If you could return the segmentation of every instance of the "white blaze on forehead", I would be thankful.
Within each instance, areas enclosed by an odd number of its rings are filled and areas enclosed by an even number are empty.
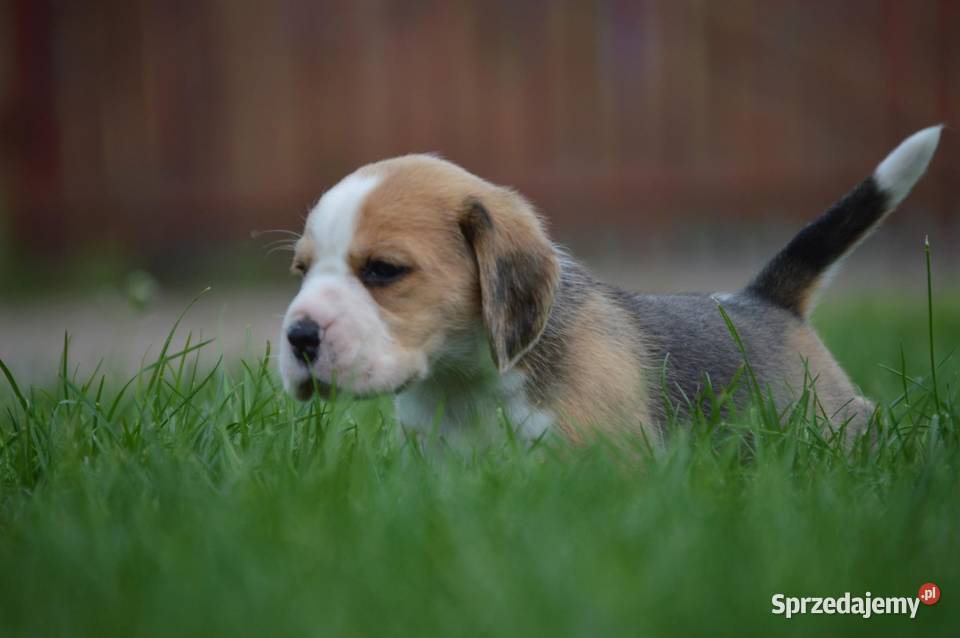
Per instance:
[[[359,175],[355,173],[346,177],[324,194],[308,216],[306,231],[313,239],[315,255],[314,265],[310,273],[345,274],[348,270],[346,258],[355,232],[360,211],[367,195],[376,187],[380,180],[377,175]]]

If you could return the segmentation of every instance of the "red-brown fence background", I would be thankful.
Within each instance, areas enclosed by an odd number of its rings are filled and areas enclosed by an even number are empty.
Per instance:
[[[864,175],[902,135],[934,122],[960,125],[960,5],[950,0],[813,2],[804,0],[542,2],[429,0],[406,2],[231,1],[141,0],[82,2],[8,0],[0,18],[0,211],[19,246],[50,253],[108,240],[155,250],[185,240],[231,240],[254,228],[294,226],[318,193],[361,163],[411,151],[436,151],[486,177],[518,187],[532,197],[562,231],[575,232],[591,223],[623,228],[669,222],[679,215],[810,215]],[[913,204],[944,220],[956,210],[960,168],[957,139],[950,139]]]

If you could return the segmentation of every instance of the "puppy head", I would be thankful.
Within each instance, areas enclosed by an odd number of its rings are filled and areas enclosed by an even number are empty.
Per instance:
[[[494,361],[502,372],[512,367],[539,338],[551,310],[559,276],[558,260],[531,206],[519,195],[486,182],[448,162],[430,156],[408,156],[368,165],[347,177],[323,195],[308,217],[303,235],[297,243],[293,269],[303,276],[302,286],[286,312],[280,341],[279,364],[285,387],[299,398],[308,398],[315,387],[326,392],[332,383],[360,397],[396,391],[429,375],[433,366],[454,355],[458,344],[482,325],[489,340]]]

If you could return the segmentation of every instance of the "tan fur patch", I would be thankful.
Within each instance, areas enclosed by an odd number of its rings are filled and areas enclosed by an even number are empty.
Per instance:
[[[394,338],[405,347],[431,350],[447,331],[466,331],[472,326],[479,311],[479,293],[476,283],[476,267],[460,235],[456,216],[463,208],[463,201],[470,194],[493,187],[451,164],[425,156],[409,156],[373,164],[361,170],[379,175],[382,181],[366,198],[348,255],[349,266],[357,273],[370,259],[379,259],[411,268],[411,272],[401,280],[386,287],[370,289]]]
[[[631,320],[622,309],[616,307],[599,294],[592,294],[579,310],[578,315],[566,337],[568,367],[564,374],[565,383],[545,401],[546,407],[558,415],[561,429],[572,439],[581,440],[594,431],[611,434],[643,430],[655,437],[655,426],[650,409],[646,373],[640,363],[647,359],[644,344],[624,328]]]
[[[807,362],[809,374],[815,382],[815,388],[818,402],[823,412],[822,416],[827,416],[834,425],[839,425],[850,418],[849,433],[855,433],[863,430],[874,410],[872,402],[860,396],[846,374],[811,327],[806,324],[787,330],[786,341],[789,349],[797,353],[798,357]],[[791,367],[786,376],[792,391],[798,395],[803,390],[805,371],[799,360],[797,365]]]

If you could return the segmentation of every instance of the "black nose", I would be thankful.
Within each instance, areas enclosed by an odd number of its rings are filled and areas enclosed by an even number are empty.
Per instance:
[[[302,319],[291,325],[287,332],[287,338],[297,359],[311,363],[316,360],[323,331],[317,323],[310,319]]]

